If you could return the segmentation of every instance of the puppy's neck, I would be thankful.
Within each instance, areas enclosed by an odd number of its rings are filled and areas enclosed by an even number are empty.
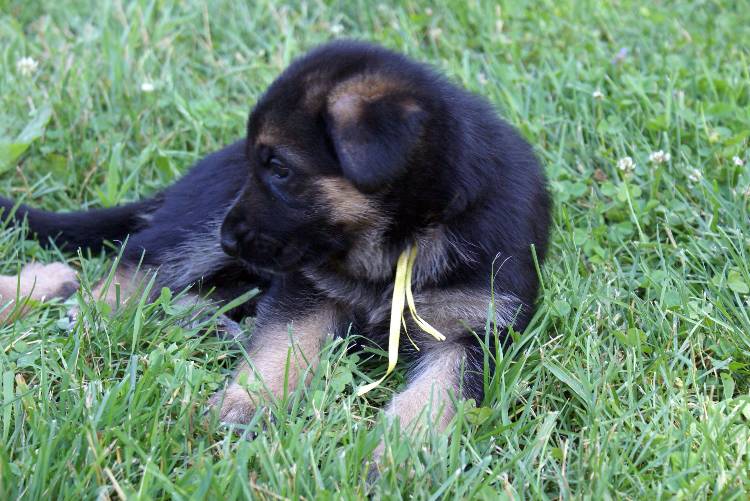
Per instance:
[[[335,263],[327,263],[313,271],[315,275],[336,275],[342,280],[363,282],[378,286],[392,282],[398,257],[410,243],[417,246],[417,255],[413,275],[413,286],[417,288],[430,285],[438,285],[445,276],[458,267],[476,262],[472,246],[458,235],[442,224],[433,224],[419,231],[410,241],[397,243],[388,242],[384,228],[374,228],[361,236],[351,247],[342,260]]]

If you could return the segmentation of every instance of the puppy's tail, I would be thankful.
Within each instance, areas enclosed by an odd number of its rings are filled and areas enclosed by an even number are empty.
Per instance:
[[[153,212],[160,204],[159,197],[144,200],[116,207],[65,213],[57,213],[35,209],[24,205],[16,206],[13,201],[0,197],[0,226],[11,216],[14,224],[19,225],[26,219],[30,231],[44,247],[53,241],[60,248],[67,251],[74,251],[80,248],[88,248],[95,252],[101,250],[105,241],[124,241],[128,235],[147,225],[149,213]]]

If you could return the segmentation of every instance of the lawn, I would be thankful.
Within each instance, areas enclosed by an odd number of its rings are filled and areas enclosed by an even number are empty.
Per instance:
[[[347,352],[343,343],[330,345],[310,386],[256,415],[250,440],[230,431],[205,414],[207,399],[224,381],[240,354],[210,334],[183,328],[167,293],[154,303],[138,302],[110,317],[101,305],[84,306],[84,320],[68,329],[65,304],[38,304],[27,317],[0,330],[0,499],[237,498],[508,498],[746,499],[750,490],[750,81],[750,4],[747,0],[646,2],[577,0],[432,2],[312,1],[280,6],[278,2],[42,1],[0,0],[0,193],[51,210],[109,206],[154,192],[177,179],[195,160],[241,136],[251,104],[290,60],[321,41],[344,36],[373,40],[433,64],[456,81],[486,96],[534,145],[546,168],[555,200],[554,230],[536,318],[500,359],[485,402],[465,403],[446,433],[410,438],[386,427],[379,409],[404,381],[401,371],[363,399],[352,388],[384,371],[385,357]],[[65,255],[25,239],[23,231],[5,226],[0,232],[0,273],[15,273],[25,262],[66,260],[79,269],[85,290],[110,270],[105,256]],[[384,433],[389,445],[381,478],[367,480],[368,459]]]

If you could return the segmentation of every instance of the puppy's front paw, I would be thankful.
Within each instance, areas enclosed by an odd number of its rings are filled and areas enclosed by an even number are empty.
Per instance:
[[[255,403],[246,389],[233,382],[225,391],[220,391],[213,395],[209,401],[209,405],[214,409],[218,409],[220,418],[222,422],[230,424],[248,424],[253,417],[256,407]]]

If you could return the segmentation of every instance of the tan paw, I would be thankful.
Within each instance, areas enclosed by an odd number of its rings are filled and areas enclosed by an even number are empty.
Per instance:
[[[75,271],[63,263],[42,264],[38,263],[32,263],[25,266],[18,275],[0,275],[0,324],[4,324],[9,318],[18,319],[28,311],[28,300],[43,301],[47,299],[68,297],[76,291],[78,287]],[[21,298],[18,306],[13,304],[17,298]]]
[[[65,298],[73,294],[78,289],[78,283],[75,270],[63,263],[58,262],[50,264],[34,263],[27,264],[20,272],[20,289],[22,295],[30,295],[31,299],[40,300],[55,298]]]
[[[221,421],[225,423],[246,424],[250,422],[256,410],[256,405],[247,390],[234,382],[226,390],[215,393],[209,401],[209,405],[213,408],[218,408]]]

